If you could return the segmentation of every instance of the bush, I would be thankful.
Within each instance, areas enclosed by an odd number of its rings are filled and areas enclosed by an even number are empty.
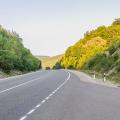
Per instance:
[[[69,65],[68,67],[67,65],[67,69],[75,69],[73,65]]]
[[[1,51],[0,54],[0,67],[4,72],[9,73],[10,71],[11,70],[15,67],[13,66],[14,56],[11,52],[7,51]]]
[[[53,69],[61,69],[62,67],[60,63],[61,62],[57,62],[53,67]]]

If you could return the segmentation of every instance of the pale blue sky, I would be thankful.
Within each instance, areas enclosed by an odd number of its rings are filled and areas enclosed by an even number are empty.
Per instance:
[[[78,41],[83,35],[87,30],[93,29],[100,25],[109,25],[115,18],[119,18],[120,16],[120,0],[0,0],[0,24],[4,27],[8,29],[13,30],[12,29],[19,33],[23,40],[24,45],[31,50],[33,54],[38,55],[49,55],[51,56],[63,53],[66,49],[68,47]]]

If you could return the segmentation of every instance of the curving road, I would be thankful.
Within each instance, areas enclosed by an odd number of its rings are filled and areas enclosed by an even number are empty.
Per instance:
[[[42,70],[40,71],[39,71],[24,75],[15,77],[12,77],[4,80],[0,80],[0,120],[120,120],[120,92],[119,88],[108,87],[93,83],[86,79],[88,78],[81,75],[81,74],[77,75],[73,72],[62,70]]]

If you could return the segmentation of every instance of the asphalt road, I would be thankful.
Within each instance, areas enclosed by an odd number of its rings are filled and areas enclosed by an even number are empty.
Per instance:
[[[9,78],[4,80],[0,80],[0,120],[120,120],[120,89],[111,87],[104,86],[90,82],[83,76],[79,74],[79,76],[78,76],[72,72],[61,70],[55,71],[57,70],[42,70],[40,71],[34,72],[26,75],[15,77]]]

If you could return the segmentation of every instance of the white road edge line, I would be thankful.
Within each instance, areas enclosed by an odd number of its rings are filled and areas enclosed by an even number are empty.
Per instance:
[[[71,75],[69,71],[66,72],[69,74],[66,80],[58,87],[57,86],[57,90],[56,88],[52,93],[48,95],[49,96],[44,99],[38,104],[33,108],[35,109],[30,110],[27,114],[19,119],[20,120],[24,120],[30,115],[34,112],[36,111],[34,110],[37,110],[40,106],[46,102],[46,100],[49,100],[58,90],[66,84],[69,79],[70,79]]]
[[[32,80],[31,81],[25,82],[16,86],[14,86],[10,88],[0,91],[0,94],[11,90],[17,88],[21,86],[23,86],[27,84],[31,83],[35,81],[40,80],[40,78]]]

